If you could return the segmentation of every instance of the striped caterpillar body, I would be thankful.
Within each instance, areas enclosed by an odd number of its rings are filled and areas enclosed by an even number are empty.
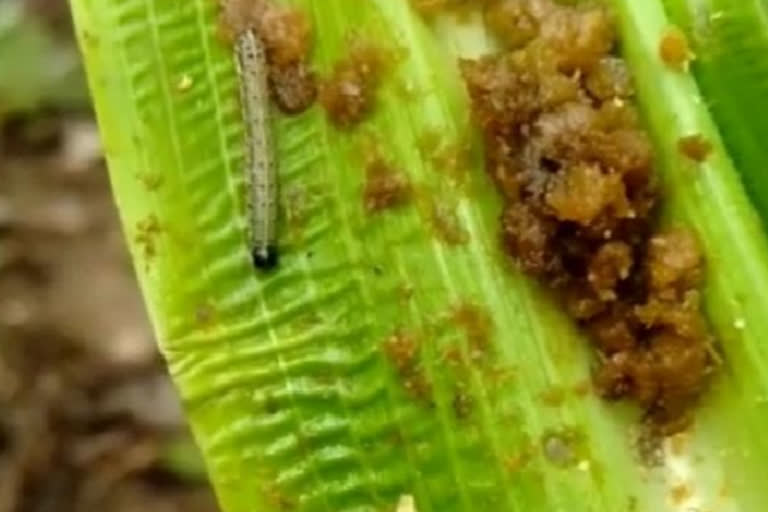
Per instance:
[[[235,46],[238,73],[240,77],[242,112],[246,127],[246,150],[245,169],[248,185],[248,211],[250,226],[250,238],[253,263],[257,268],[268,270],[277,266],[278,262],[276,225],[278,216],[277,181],[273,144],[270,128],[268,74],[266,52],[263,42],[253,30],[247,30],[238,35]]]

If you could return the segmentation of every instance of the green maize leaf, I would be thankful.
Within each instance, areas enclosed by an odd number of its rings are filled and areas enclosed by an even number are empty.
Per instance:
[[[358,129],[342,133],[329,125],[317,107],[300,117],[275,120],[281,191],[281,268],[266,276],[252,269],[246,242],[243,163],[244,137],[232,51],[217,38],[216,7],[211,0],[72,0],[75,19],[107,153],[114,192],[155,329],[225,511],[393,511],[402,495],[414,495],[419,511],[600,511],[767,510],[768,498],[760,480],[768,443],[759,434],[768,424],[764,394],[768,390],[762,334],[767,332],[768,244],[692,77],[667,71],[656,59],[656,44],[668,21],[659,0],[613,0],[631,67],[636,73],[639,95],[656,141],[668,200],[667,221],[694,225],[704,242],[710,267],[705,301],[724,348],[725,365],[699,411],[697,426],[684,442],[667,443],[660,468],[648,469],[639,464],[633,438],[638,411],[577,392],[589,378],[590,354],[586,342],[548,296],[514,270],[499,249],[496,229],[500,203],[482,171],[482,155],[477,143],[459,183],[420,153],[418,141],[426,133],[441,134],[447,146],[475,140],[454,56],[481,53],[492,45],[479,25],[441,21],[431,29],[415,16],[406,0],[295,0],[313,19],[316,36],[314,63],[323,74],[348,50],[348,34],[355,32],[384,47],[405,49],[396,70],[388,76],[373,117]],[[408,175],[418,192],[412,205],[377,215],[365,214],[362,199],[364,176],[362,146],[373,136],[392,163]],[[716,155],[697,170],[683,162],[675,150],[677,138],[692,129],[716,142]],[[400,372],[386,349],[393,336],[410,341],[419,363]],[[446,243],[434,228],[432,201],[459,227],[459,243]],[[456,321],[460,309],[490,319],[488,330]]]
[[[764,64],[768,49],[768,3],[763,0],[751,0],[740,2],[725,0],[664,0],[672,20],[686,31],[697,57],[693,64],[693,69],[718,124],[751,196],[765,224],[768,220],[768,149],[763,136],[768,130],[768,104],[765,100],[765,92],[768,85],[768,70]]]

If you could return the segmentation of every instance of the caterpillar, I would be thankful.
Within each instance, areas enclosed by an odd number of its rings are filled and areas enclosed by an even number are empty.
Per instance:
[[[250,227],[251,256],[254,266],[260,269],[267,270],[275,268],[278,263],[277,236],[278,198],[277,176],[270,128],[268,74],[266,51],[263,41],[253,30],[249,29],[239,34],[235,42],[235,48],[237,68],[240,79],[242,113],[246,126],[246,147],[245,172],[248,185],[248,212]]]

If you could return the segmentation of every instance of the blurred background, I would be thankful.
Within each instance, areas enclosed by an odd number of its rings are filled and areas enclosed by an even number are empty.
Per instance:
[[[66,0],[0,0],[0,512],[172,511],[211,512],[217,510],[198,455],[188,435],[180,407],[152,338],[110,195],[102,151],[73,34]]]

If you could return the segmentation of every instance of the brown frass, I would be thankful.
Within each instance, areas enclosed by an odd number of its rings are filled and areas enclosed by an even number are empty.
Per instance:
[[[394,366],[403,388],[411,397],[420,401],[431,407],[434,403],[432,385],[423,367],[421,360],[421,342],[417,336],[402,329],[398,329],[384,342],[383,349],[385,354]]]
[[[668,28],[663,35],[659,43],[659,53],[660,57],[665,64],[674,70],[684,70],[688,65],[693,56],[687,39],[684,33],[678,28],[673,26]]]
[[[706,161],[712,152],[713,150],[713,144],[701,135],[699,134],[695,134],[693,135],[683,136],[678,141],[678,148],[681,153],[689,159],[699,163]]]
[[[699,288],[703,260],[695,237],[686,230],[659,231],[654,216],[659,196],[653,168],[653,148],[632,103],[633,88],[626,64],[614,54],[616,39],[610,14],[601,7],[561,6],[550,0],[494,0],[485,3],[485,21],[506,48],[497,54],[460,62],[475,119],[484,132],[487,170],[505,201],[501,221],[505,248],[521,268],[554,290],[571,316],[588,332],[598,352],[599,365],[595,374],[596,389],[609,399],[629,398],[641,404],[654,424],[669,432],[686,427],[690,408],[704,388],[713,364],[711,353],[712,337],[701,312]]]
[[[407,204],[411,198],[412,188],[407,176],[394,167],[381,156],[375,154],[369,160],[366,166],[366,179],[363,191],[363,204],[367,213],[372,214]]]
[[[392,66],[395,56],[386,50],[363,41],[358,40],[350,42],[350,50],[346,56],[336,62],[328,78],[323,81],[320,92],[320,101],[327,113],[328,117],[333,124],[340,128],[350,128],[360,123],[372,111],[375,104],[377,92],[384,75]]]
[[[221,25],[226,37],[232,39],[245,30],[254,30],[266,46],[269,71],[269,79],[270,91],[273,99],[282,112],[289,114],[298,114],[309,108],[316,100],[318,91],[316,76],[308,65],[312,42],[312,28],[304,12],[296,8],[276,5],[266,0],[221,0]]]

